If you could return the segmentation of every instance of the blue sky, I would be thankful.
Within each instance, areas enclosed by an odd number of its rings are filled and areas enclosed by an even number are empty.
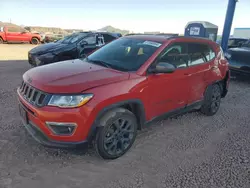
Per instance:
[[[0,21],[8,22],[11,18],[12,22],[20,25],[45,26],[59,27],[64,28],[76,28],[90,30],[88,29],[94,30],[109,25],[123,29],[127,29],[134,32],[152,31],[171,32],[183,33],[187,21],[202,20],[211,22],[219,26],[219,33],[222,32],[225,16],[228,0],[143,0],[0,0]],[[234,20],[233,27],[250,27],[250,0],[240,0],[237,4]]]

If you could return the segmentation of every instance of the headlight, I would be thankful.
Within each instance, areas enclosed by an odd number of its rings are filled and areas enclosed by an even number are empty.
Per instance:
[[[40,65],[42,61],[37,57],[34,57],[34,62],[35,60],[36,65]]]
[[[70,108],[79,107],[87,103],[93,96],[93,94],[85,94],[81,95],[53,95],[50,100],[48,104],[50,106],[57,106],[63,108]]]

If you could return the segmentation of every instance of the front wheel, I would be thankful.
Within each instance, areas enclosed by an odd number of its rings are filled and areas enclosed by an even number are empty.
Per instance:
[[[127,152],[135,141],[137,130],[137,122],[136,118],[134,114],[128,110],[121,108],[117,108],[107,113],[101,118],[100,123],[101,127],[98,130],[95,141],[95,148],[97,152],[102,158],[107,159],[115,159],[121,156]]]
[[[221,98],[221,88],[219,84],[213,84],[215,85],[208,86],[208,87],[205,93],[204,103],[201,108],[201,112],[206,115],[209,116],[215,115],[218,110],[220,106]]]
[[[39,43],[39,40],[36,38],[32,38],[31,40],[31,44],[36,45],[40,44]]]

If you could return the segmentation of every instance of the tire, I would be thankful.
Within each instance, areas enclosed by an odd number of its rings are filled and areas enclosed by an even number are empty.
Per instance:
[[[41,42],[36,38],[32,38],[31,40],[31,44],[36,45],[37,45]]]
[[[221,100],[221,92],[222,94],[221,88],[219,84],[213,84],[215,85],[208,86],[207,91],[206,89],[205,95],[204,102],[201,108],[201,112],[206,115],[208,116],[212,116],[212,115],[216,114],[220,106]]]
[[[3,44],[4,42],[2,38],[0,36],[0,44]]]
[[[115,159],[120,157],[123,155],[130,149],[134,142],[136,137],[137,131],[137,127],[138,127],[136,118],[134,114],[128,110],[122,108],[118,108],[108,112],[100,119],[99,123],[101,127],[98,128],[94,144],[95,149],[98,155],[105,159]]]

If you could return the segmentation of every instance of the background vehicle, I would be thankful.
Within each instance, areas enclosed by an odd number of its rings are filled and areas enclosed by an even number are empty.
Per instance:
[[[6,42],[19,42],[17,43],[24,42],[28,42],[32,44],[39,44],[41,40],[41,36],[39,34],[31,33],[24,29],[20,27],[17,27],[5,26],[0,28],[0,44]]]
[[[108,44],[97,50],[84,59],[71,60],[31,69],[23,75],[24,81],[18,91],[20,103],[20,113],[23,118],[25,126],[32,136],[41,143],[51,146],[74,147],[80,144],[90,142],[94,139],[94,143],[96,150],[103,158],[110,159],[118,158],[128,151],[135,139],[137,130],[142,128],[145,124],[157,119],[182,113],[195,108],[200,109],[202,113],[209,116],[213,115],[218,111],[221,98],[226,96],[229,80],[228,62],[224,57],[219,45],[207,39],[179,37],[168,38],[161,36],[148,36],[133,36],[123,37]]]
[[[106,32],[78,32],[80,33],[75,33],[67,36],[62,39],[55,42],[51,42],[47,44],[41,45],[34,48],[28,52],[28,59],[29,63],[33,66],[39,66],[60,61],[73,59],[85,57],[85,55],[90,53],[100,47],[107,43],[108,43],[117,38],[119,38],[119,35]]]
[[[62,34],[52,34],[48,35],[45,35],[43,42],[44,43],[55,42],[64,38],[66,35]]]
[[[250,75],[250,40],[247,41],[247,42],[242,45],[242,47],[238,48],[231,48],[225,53],[225,57],[227,58],[229,62],[229,66],[232,72],[237,74],[238,73],[244,75]]]
[[[233,37],[229,39],[228,42],[228,48],[234,48],[241,47],[244,43],[248,41],[248,39],[246,38],[237,38]],[[221,45],[221,39],[216,42]]]

